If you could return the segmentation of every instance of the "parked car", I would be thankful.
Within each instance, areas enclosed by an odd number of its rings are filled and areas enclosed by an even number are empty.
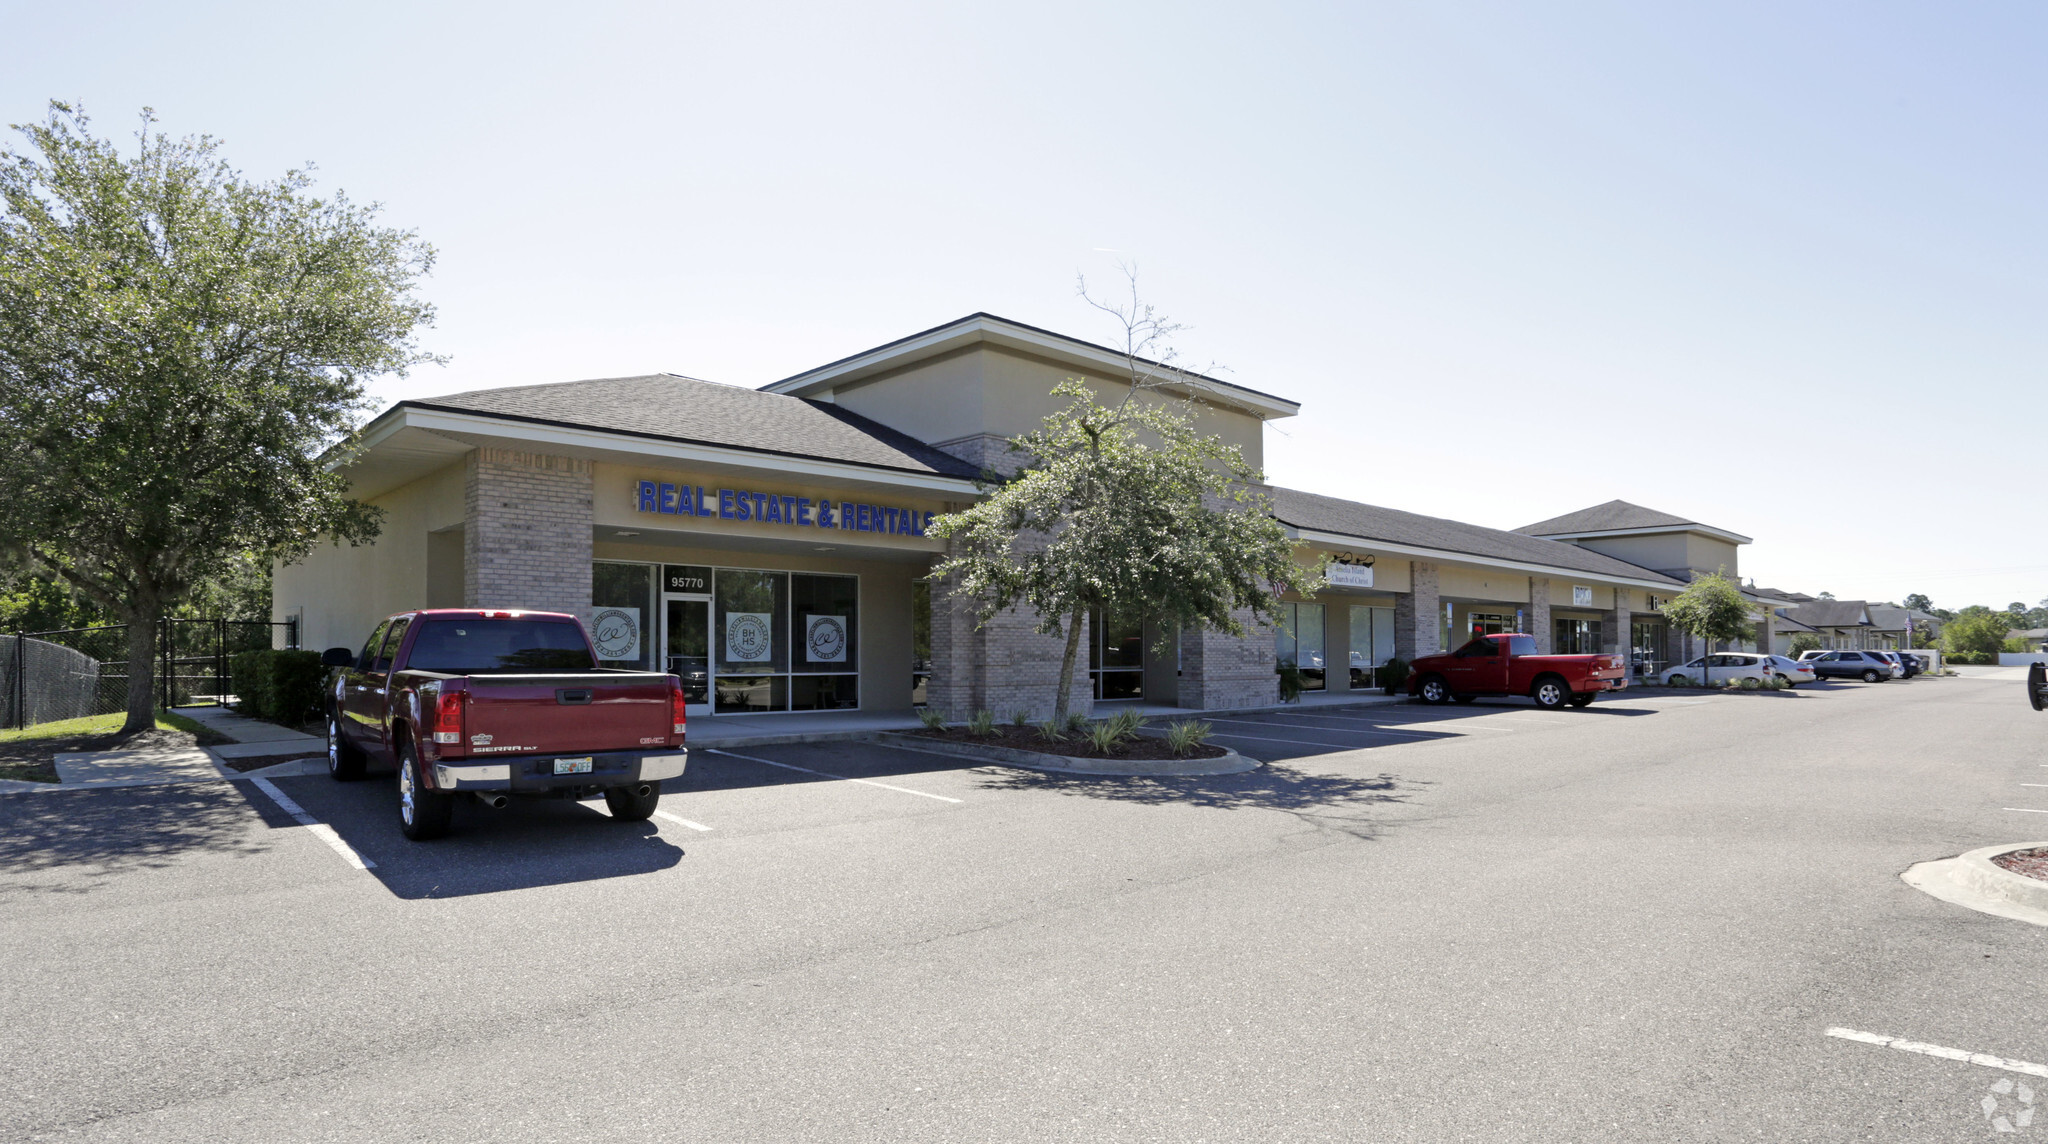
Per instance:
[[[614,819],[643,821],[657,809],[661,781],[685,773],[685,695],[678,679],[665,673],[597,668],[595,650],[577,618],[562,613],[436,609],[396,614],[377,626],[361,650],[329,648],[322,662],[335,670],[328,695],[328,768],[336,781],[359,779],[372,767],[397,771],[401,832],[422,841],[446,832],[456,798],[470,792],[487,805],[503,806],[511,795],[584,799],[601,793]]]
[[[1729,652],[1697,657],[1688,663],[1668,669],[1660,675],[1660,682],[1671,685],[1680,680],[1696,683],[1702,680],[1703,674],[1708,685],[1720,685],[1732,680],[1754,679],[1764,683],[1776,678],[1788,686],[1814,681],[1816,677],[1810,668],[1798,661],[1762,653]]]
[[[1482,695],[1529,695],[1542,707],[1587,706],[1599,693],[1627,688],[1625,662],[1622,656],[1601,654],[1537,655],[1534,636],[1510,633],[1478,636],[1451,653],[1417,658],[1411,666],[1408,691],[1425,703],[1469,702]]]
[[[1922,666],[1916,658],[1904,652],[1893,650],[1885,650],[1874,653],[1889,660],[1900,667],[1898,678],[1911,678],[1922,672]]]
[[[1878,657],[1873,653],[1858,651],[1816,651],[1804,652],[1800,661],[1810,664],[1820,678],[1854,678],[1873,683],[1892,679],[1895,665]]]

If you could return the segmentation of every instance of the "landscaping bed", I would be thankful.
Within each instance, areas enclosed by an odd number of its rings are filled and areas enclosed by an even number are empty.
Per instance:
[[[1192,747],[1184,754],[1176,754],[1162,737],[1142,736],[1126,740],[1107,753],[1098,750],[1078,732],[1063,739],[1047,739],[1036,728],[999,725],[989,734],[979,734],[966,727],[950,727],[943,730],[921,729],[902,733],[943,743],[998,747],[1085,760],[1156,761],[1221,758],[1229,753],[1225,747],[1205,743]]]
[[[2048,882],[2048,847],[1994,855],[1991,860],[1997,865],[2013,873]]]
[[[119,730],[126,716],[119,713],[35,725],[25,729],[0,731],[0,779],[55,783],[59,781],[54,758],[59,754],[123,750],[177,749],[218,744],[231,741],[201,724],[179,716],[158,711],[155,728],[129,734]]]

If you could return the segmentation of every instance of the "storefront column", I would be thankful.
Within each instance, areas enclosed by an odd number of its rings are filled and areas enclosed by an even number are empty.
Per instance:
[[[1438,565],[1415,560],[1411,565],[1411,586],[1409,592],[1396,597],[1394,613],[1395,637],[1395,656],[1411,664],[1418,657],[1440,652],[1441,599],[1439,593]]]
[[[1037,614],[1026,607],[1007,608],[984,624],[977,624],[977,602],[958,593],[949,581],[934,581],[930,584],[932,672],[928,684],[928,705],[950,720],[963,721],[982,709],[993,712],[1002,722],[1021,709],[1035,722],[1052,716],[1066,639],[1037,631]],[[1093,687],[1088,675],[1088,623],[1084,618],[1082,640],[1076,660],[1068,711],[1091,714]]]
[[[466,457],[463,606],[581,613],[591,605],[594,498],[591,461],[493,448],[477,448]]]
[[[1232,614],[1247,630],[1241,637],[1210,630],[1183,630],[1180,635],[1180,669],[1178,707],[1210,710],[1272,705],[1279,701],[1274,627],[1246,609]]]
[[[1529,621],[1538,654],[1552,654],[1554,634],[1551,619],[1550,582],[1548,578],[1530,577],[1529,582],[1530,603],[1528,609]]]
[[[1633,615],[1623,589],[1617,587],[1613,589],[1616,604],[1604,617],[1605,634],[1602,643],[1602,651],[1609,654],[1618,654],[1628,658],[1633,646],[1633,635],[1632,631]]]

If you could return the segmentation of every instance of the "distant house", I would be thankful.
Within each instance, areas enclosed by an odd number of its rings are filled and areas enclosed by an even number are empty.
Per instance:
[[[2016,630],[2009,632],[2008,638],[2016,638],[2025,641],[2027,652],[2048,652],[2048,628],[2038,628],[2036,629]]]

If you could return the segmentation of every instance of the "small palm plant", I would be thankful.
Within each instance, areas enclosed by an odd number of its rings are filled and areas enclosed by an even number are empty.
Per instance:
[[[1065,729],[1065,724],[1058,720],[1048,719],[1037,724],[1036,729],[1041,739],[1053,742],[1065,741],[1068,736]]]
[[[1107,720],[1088,725],[1085,736],[1096,751],[1105,756],[1117,753],[1124,738],[1114,721]]]
[[[990,737],[996,733],[996,718],[993,712],[983,708],[973,713],[966,725],[970,733],[979,737]]]
[[[917,715],[920,721],[925,728],[932,731],[945,731],[948,725],[947,721],[942,713],[930,707],[924,707],[917,710]]]
[[[1213,724],[1194,720],[1185,720],[1170,724],[1165,735],[1169,747],[1175,756],[1186,757],[1195,749],[1203,745],[1213,733]]]
[[[1150,722],[1146,717],[1131,709],[1125,709],[1114,715],[1108,722],[1114,728],[1120,741],[1133,739],[1137,737],[1139,730]]]
[[[1010,718],[1011,726],[1018,729],[1023,729],[1031,725],[1030,713],[1028,709],[1020,708],[1013,711]]]

